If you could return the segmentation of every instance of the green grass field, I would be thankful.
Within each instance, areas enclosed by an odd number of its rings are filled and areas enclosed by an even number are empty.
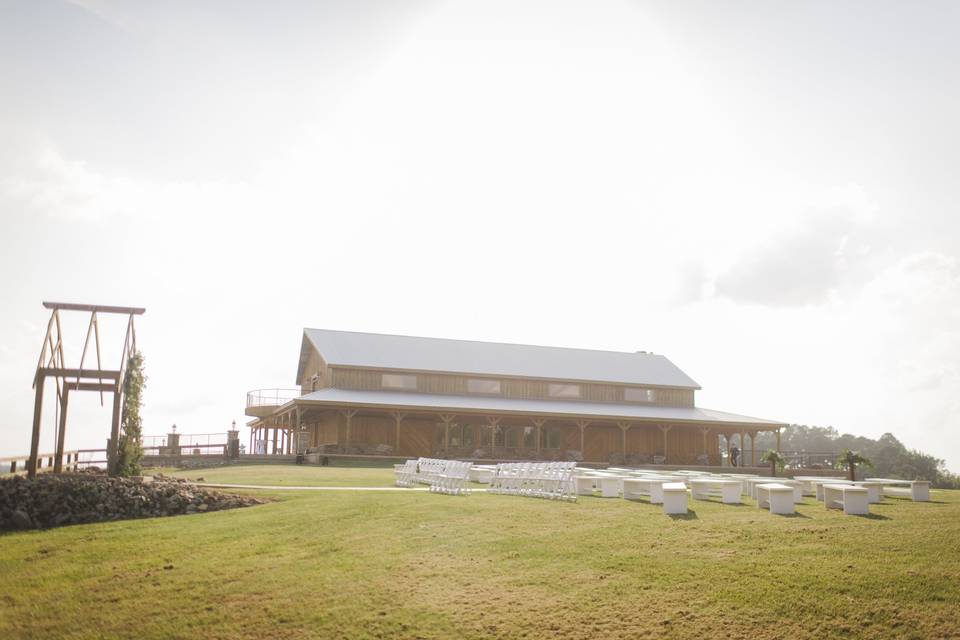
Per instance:
[[[745,638],[956,638],[960,630],[960,492],[935,491],[931,504],[892,500],[873,506],[871,518],[845,516],[808,499],[795,517],[775,517],[754,507],[692,502],[689,517],[666,517],[660,507],[618,499],[582,498],[577,504],[481,494],[458,498],[424,492],[275,492],[275,502],[247,509],[0,535],[0,638]],[[311,470],[318,484],[349,483],[354,469],[262,467],[224,469],[224,481],[259,477],[269,484],[305,484]],[[383,468],[356,479],[375,482]],[[185,472],[188,477],[214,475],[205,470]]]
[[[235,466],[205,469],[184,470],[162,469],[165,474],[192,479],[203,478],[207,483],[252,484],[274,486],[340,486],[389,487],[394,486],[394,476],[392,467],[331,467],[309,466],[254,465],[252,466]]]

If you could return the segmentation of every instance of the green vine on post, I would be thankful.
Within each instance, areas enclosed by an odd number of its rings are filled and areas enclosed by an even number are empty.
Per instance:
[[[123,384],[123,400],[121,418],[121,432],[119,440],[119,455],[116,473],[120,476],[129,476],[140,475],[142,470],[140,464],[143,454],[141,442],[142,432],[142,421],[141,414],[143,389],[147,378],[144,374],[144,358],[138,350],[128,361]]]

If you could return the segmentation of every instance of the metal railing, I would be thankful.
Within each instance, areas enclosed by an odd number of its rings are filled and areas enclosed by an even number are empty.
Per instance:
[[[280,406],[290,401],[300,397],[301,393],[299,389],[276,389],[262,389],[250,391],[247,394],[246,407]]]

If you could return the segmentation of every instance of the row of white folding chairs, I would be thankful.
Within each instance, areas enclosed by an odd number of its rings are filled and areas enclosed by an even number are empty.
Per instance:
[[[395,479],[396,486],[405,487],[413,487],[416,481],[418,462],[417,460],[407,460],[404,464],[394,465]]]
[[[466,495],[471,491],[467,487],[471,463],[452,460],[446,462],[441,472],[433,475],[430,485],[430,491],[435,492],[454,495]]]
[[[443,459],[424,458],[422,457],[417,460],[418,470],[415,479],[416,482],[429,485],[433,483],[435,477],[443,472],[446,464],[451,461]]]
[[[554,499],[576,500],[576,491],[574,486],[573,475],[576,462],[529,463],[504,463],[497,466],[487,492],[511,495],[516,495]]]

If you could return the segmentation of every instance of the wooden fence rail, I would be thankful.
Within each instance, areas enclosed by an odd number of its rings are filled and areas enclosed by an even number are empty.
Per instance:
[[[63,469],[77,471],[82,467],[106,464],[106,449],[79,449],[63,452]],[[24,473],[28,472],[29,455],[7,457],[0,457],[0,475]],[[39,454],[37,461],[37,471],[52,470],[55,466],[56,454],[51,453]]]

